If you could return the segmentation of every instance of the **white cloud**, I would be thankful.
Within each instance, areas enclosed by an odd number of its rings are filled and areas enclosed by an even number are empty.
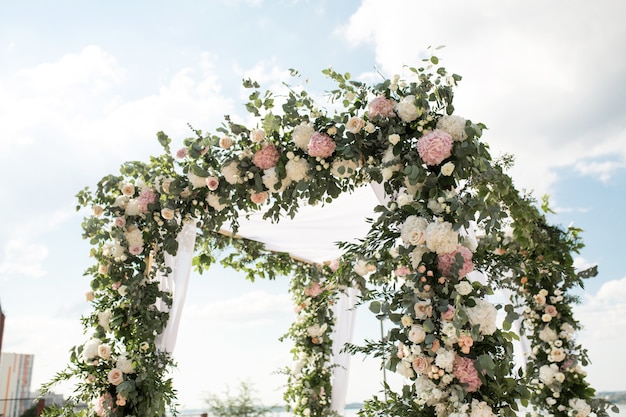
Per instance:
[[[626,46],[626,30],[618,19],[626,10],[626,4],[604,0],[598,3],[587,3],[523,1],[503,2],[488,0],[470,3],[458,0],[423,4],[408,0],[387,1],[365,0],[341,30],[346,39],[356,45],[364,43],[374,45],[378,65],[385,74],[395,74],[404,65],[420,65],[427,46],[447,45],[444,50],[436,52],[445,67],[463,76],[455,97],[457,113],[488,126],[485,138],[496,156],[504,152],[516,155],[516,165],[511,172],[519,188],[535,190],[539,194],[547,193],[558,178],[554,168],[572,165],[584,161],[591,155],[597,158],[612,156],[626,161],[626,140],[613,132],[622,130],[626,121],[622,113],[615,110],[624,106],[621,76],[626,68],[626,57],[614,54]],[[395,19],[382,19],[378,17],[398,13],[416,17],[416,24],[398,25]]]
[[[42,264],[47,257],[49,252],[48,248],[44,245],[35,242],[20,240],[10,240],[4,244],[2,256],[0,263],[0,276],[6,280],[13,276],[20,275],[38,278],[43,276],[47,273]]]
[[[599,391],[617,391],[626,389],[626,383],[622,377],[626,372],[626,362],[619,360],[621,353],[621,346],[626,345],[626,277],[618,280],[609,281],[603,285],[596,294],[585,293],[582,304],[574,306],[574,316],[580,323],[582,327],[578,340],[584,348],[588,349],[589,355],[592,363],[588,368],[588,382]]]
[[[626,164],[614,161],[592,162],[585,162],[581,161],[576,163],[575,166],[577,171],[584,175],[591,175],[599,179],[604,182],[609,181],[615,172],[615,171],[626,168]]]

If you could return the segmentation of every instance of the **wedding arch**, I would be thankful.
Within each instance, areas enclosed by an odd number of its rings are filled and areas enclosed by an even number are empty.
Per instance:
[[[162,132],[157,135],[164,152],[146,162],[126,162],[118,174],[105,176],[93,192],[86,188],[78,194],[79,207],[93,210],[83,223],[84,237],[92,243],[91,292],[92,312],[81,319],[90,339],[73,348],[69,364],[44,389],[66,380],[75,381],[75,392],[64,408],[49,411],[49,415],[72,415],[78,403],[88,403],[87,416],[162,416],[166,409],[176,413],[176,392],[168,375],[174,365],[172,352],[186,276],[193,267],[201,272],[217,261],[241,271],[250,279],[288,276],[297,318],[285,336],[293,342],[293,366],[284,368],[288,381],[284,397],[291,413],[302,417],[337,414],[338,351],[381,357],[381,365],[405,378],[402,391],[385,386],[385,399],[366,399],[362,416],[513,416],[522,408],[552,416],[606,415],[608,403],[597,398],[585,378],[586,352],[575,340],[578,325],[570,306],[578,300],[569,292],[594,272],[574,270],[572,255],[583,246],[577,229],[555,227],[546,222],[547,200],[540,203],[516,190],[506,171],[513,159],[493,160],[481,137],[485,126],[454,114],[453,91],[461,77],[440,66],[433,55],[420,66],[407,68],[405,77],[394,76],[371,86],[328,68],[322,72],[337,84],[322,105],[300,86],[288,85],[283,95],[261,90],[254,80],[243,80],[250,93],[246,108],[255,121],[248,127],[227,117],[215,133],[194,132],[181,149],[171,150],[171,139]],[[335,306],[354,297],[392,327],[382,340],[335,346],[331,337],[344,318]],[[332,210],[319,218],[309,217],[304,227],[318,237],[303,239],[299,231],[282,243],[263,236],[259,224],[270,230],[311,210]],[[332,253],[306,253],[307,248],[347,224],[354,237],[337,242]],[[512,341],[521,338],[529,342],[525,368],[516,368]],[[340,217],[356,209],[370,215],[365,228],[355,229]],[[511,295],[507,305],[493,305],[487,297],[497,290]],[[344,196],[357,196],[339,209],[332,209]]]

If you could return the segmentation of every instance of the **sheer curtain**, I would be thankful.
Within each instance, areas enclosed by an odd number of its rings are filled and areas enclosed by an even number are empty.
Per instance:
[[[332,307],[336,318],[336,323],[333,335],[333,379],[331,405],[331,409],[342,415],[345,407],[348,387],[350,354],[341,351],[345,344],[352,341],[356,314],[356,307],[358,292],[355,288],[348,288],[345,292],[340,294],[338,302]],[[385,205],[390,201],[390,197],[386,194],[382,183],[377,183],[371,182],[371,188],[380,204]]]
[[[185,223],[177,238],[178,246],[178,250],[175,256],[165,253],[165,265],[172,269],[170,274],[158,272],[157,277],[160,281],[159,287],[162,291],[171,293],[173,298],[171,307],[169,310],[169,318],[166,326],[162,333],[158,335],[155,341],[158,349],[167,352],[171,354],[175,347],[179,325],[185,301],[191,271],[196,235],[196,225],[194,221],[191,223]],[[161,302],[158,306],[161,311],[168,311],[167,306]]]

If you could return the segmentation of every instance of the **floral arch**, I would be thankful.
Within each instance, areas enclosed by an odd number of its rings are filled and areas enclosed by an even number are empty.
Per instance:
[[[324,108],[303,89],[290,85],[284,98],[261,90],[256,81],[243,81],[251,93],[245,107],[256,120],[254,128],[238,124],[229,118],[211,135],[198,131],[174,152],[165,133],[157,134],[165,152],[147,162],[126,162],[118,175],[106,175],[93,192],[87,188],[78,194],[79,206],[93,209],[82,225],[96,263],[86,272],[91,278],[93,312],[81,319],[91,339],[73,348],[68,367],[43,388],[47,389],[64,379],[76,381],[75,394],[64,408],[50,411],[52,415],[72,415],[78,402],[88,403],[87,416],[162,416],[166,409],[175,413],[176,394],[168,373],[174,365],[172,354],[161,343],[177,295],[163,285],[164,280],[192,265],[201,272],[216,262],[244,271],[249,279],[289,276],[298,317],[285,336],[293,341],[294,367],[286,368],[288,382],[284,397],[291,411],[297,416],[332,416],[332,330],[336,323],[332,307],[341,293],[357,290],[362,303],[392,326],[384,339],[344,347],[348,353],[362,353],[381,358],[381,365],[404,376],[406,382],[400,393],[386,387],[384,400],[375,397],[366,401],[361,415],[472,416],[516,415],[522,409],[553,416],[606,415],[607,402],[594,398],[595,391],[585,380],[586,351],[574,339],[579,326],[570,308],[577,300],[568,292],[594,273],[590,271],[575,272],[571,255],[582,247],[578,229],[563,230],[545,222],[547,206],[519,193],[505,172],[512,159],[493,160],[481,138],[485,126],[454,115],[453,90],[462,77],[448,72],[433,55],[422,67],[408,68],[406,80],[396,76],[370,86],[330,69],[322,72],[336,83]],[[379,198],[365,234],[337,244],[342,256],[328,262],[309,262],[266,247],[262,242],[239,236],[240,224],[253,214],[274,223],[295,216],[303,207],[330,204],[340,196],[371,185]],[[525,369],[515,369],[513,341],[521,337],[530,343]],[[509,292],[510,304],[494,306],[487,297],[497,289]],[[191,234],[191,246],[180,246],[183,235]],[[177,266],[183,251],[187,259]]]

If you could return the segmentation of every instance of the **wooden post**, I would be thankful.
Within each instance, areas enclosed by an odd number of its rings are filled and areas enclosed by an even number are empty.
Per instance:
[[[202,417],[208,417],[208,413],[203,413],[199,416]]]
[[[39,399],[37,404],[36,413],[36,417],[40,417],[45,407],[45,399]]]

